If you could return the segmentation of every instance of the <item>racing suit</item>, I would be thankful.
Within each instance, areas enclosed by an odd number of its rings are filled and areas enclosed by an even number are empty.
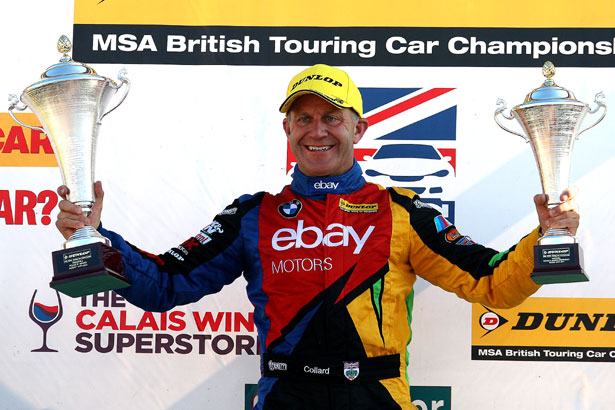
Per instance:
[[[175,306],[197,301],[206,294],[214,293],[243,274],[247,282],[247,294],[254,307],[254,318],[261,348],[261,378],[258,385],[258,409],[348,409],[359,410],[416,409],[411,402],[406,371],[411,330],[410,324],[416,275],[469,301],[500,308],[515,306],[538,289],[529,276],[533,266],[532,248],[538,238],[538,228],[506,252],[498,252],[475,243],[410,190],[382,187],[365,181],[357,161],[345,175],[323,178],[307,177],[295,168],[292,183],[276,195],[263,192],[240,197],[215,217],[213,222],[182,244],[159,256],[140,251],[117,234],[100,227],[101,231],[123,255],[126,276],[133,285],[117,291],[133,304],[150,311],[165,311]]]

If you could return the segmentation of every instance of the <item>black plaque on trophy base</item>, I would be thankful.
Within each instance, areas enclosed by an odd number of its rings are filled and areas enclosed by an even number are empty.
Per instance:
[[[54,277],[50,283],[51,287],[71,297],[79,297],[100,292],[128,287],[131,283],[123,276],[123,264],[121,252],[102,243],[94,243],[52,252],[54,271]]]
[[[530,276],[536,284],[541,284],[583,282],[590,281],[583,269],[583,259],[582,250],[578,243],[568,243],[570,244],[538,245],[534,246],[534,270]]]

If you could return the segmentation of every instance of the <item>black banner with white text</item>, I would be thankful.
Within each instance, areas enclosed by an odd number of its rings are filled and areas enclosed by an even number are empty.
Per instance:
[[[533,28],[529,29],[499,28],[383,27],[267,27],[223,26],[123,25],[91,25],[75,24],[74,29],[74,59],[94,63],[163,64],[192,65],[309,65],[319,62],[347,66],[410,66],[527,67],[541,66],[545,60],[552,60],[556,66],[603,67],[615,67],[615,28]]]

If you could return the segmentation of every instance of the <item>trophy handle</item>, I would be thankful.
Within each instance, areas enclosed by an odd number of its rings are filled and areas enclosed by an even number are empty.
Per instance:
[[[121,82],[119,86],[117,86],[111,81],[109,81],[111,87],[117,90],[121,88],[125,85],[123,93],[120,98],[118,103],[100,116],[97,122],[99,124],[101,124],[102,119],[108,114],[114,110],[121,105],[127,96],[130,89],[130,80],[126,77],[127,71],[124,67],[118,74],[118,78]]]
[[[602,115],[591,125],[578,133],[576,138],[578,139],[579,135],[588,130],[592,128],[600,122],[602,121],[602,120],[605,116],[607,111],[607,107],[606,106],[601,99],[605,97],[603,92],[602,91],[598,93],[597,93],[594,101],[597,105],[594,109],[590,109],[588,113],[592,114],[596,113],[601,107],[604,109]]]
[[[23,123],[17,119],[13,112],[13,109],[16,109],[20,111],[24,111],[27,107],[26,105],[18,105],[20,102],[17,96],[13,94],[9,94],[9,100],[11,104],[8,109],[11,116],[17,123],[24,127],[34,130],[38,130],[46,134],[45,130],[43,128],[30,126]]]
[[[502,99],[498,99],[496,103],[499,107],[496,110],[494,114],[494,119],[497,124],[504,130],[508,132],[519,136],[523,138],[526,142],[530,142],[529,141],[528,137],[520,133],[510,130],[499,121],[498,115],[502,116],[508,120],[512,120],[514,118],[511,114],[507,114],[503,112],[508,108],[506,102]]]

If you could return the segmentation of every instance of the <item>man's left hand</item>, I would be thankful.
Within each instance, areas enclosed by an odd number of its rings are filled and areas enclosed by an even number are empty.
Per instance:
[[[574,187],[570,187],[564,191],[560,197],[562,203],[555,207],[551,208],[547,208],[548,199],[546,194],[535,195],[534,200],[539,220],[543,233],[549,228],[560,229],[566,228],[572,235],[576,235],[579,224],[580,217],[577,205],[574,198],[578,192],[578,188]]]

